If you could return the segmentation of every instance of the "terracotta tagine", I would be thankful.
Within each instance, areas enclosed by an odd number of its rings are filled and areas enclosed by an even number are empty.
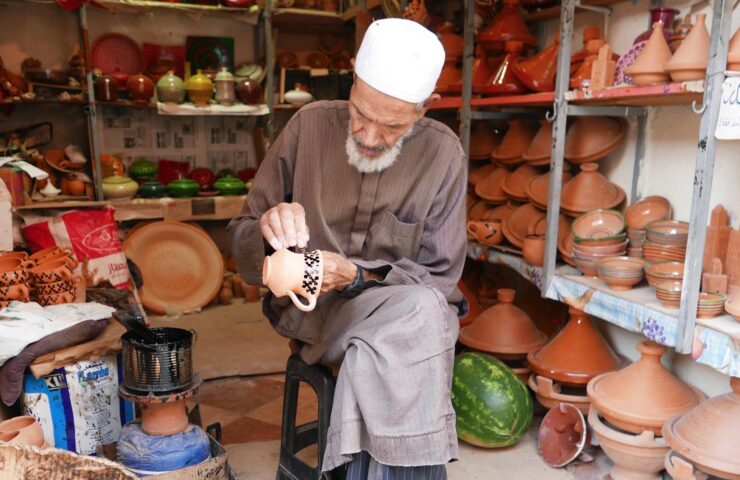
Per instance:
[[[208,105],[213,95],[213,82],[199,70],[198,70],[196,75],[191,76],[187,81],[186,84],[188,95],[193,104],[198,107],[204,107]]]
[[[489,60],[482,48],[476,48],[476,55],[473,61],[472,72],[472,88],[474,93],[483,93],[482,89],[487,83],[493,74],[493,72]],[[451,85],[451,90],[456,92],[461,91],[462,87],[461,83]]]
[[[692,14],[687,14],[681,22],[681,23],[675,26],[674,32],[669,41],[669,47],[672,53],[675,53],[679,47],[690,31],[693,26],[691,22]]]
[[[129,177],[125,176],[114,175],[103,179],[102,184],[104,195],[106,199],[125,198],[132,198],[136,193],[139,187],[138,183]]]
[[[513,289],[499,289],[497,295],[498,303],[484,311],[471,325],[463,329],[460,334],[460,342],[474,349],[491,353],[502,359],[515,359],[524,357],[528,352],[539,348],[547,342],[547,336],[539,330],[530,317],[522,310],[513,304],[516,293]]]
[[[186,93],[185,82],[170,70],[158,80],[156,87],[158,100],[164,103],[169,103],[180,104],[184,101]]]
[[[323,263],[321,251],[317,250],[304,254],[293,253],[286,249],[282,249],[269,256],[265,257],[262,273],[263,277],[263,285],[267,286],[277,297],[289,296],[296,307],[303,311],[310,311],[315,308],[317,299],[320,292],[323,274]],[[308,302],[300,301],[299,296]]]
[[[616,370],[622,366],[622,362],[593,324],[586,313],[573,307],[569,307],[570,319],[564,328],[546,345],[540,349],[529,353],[527,359],[532,371],[539,375],[570,385],[585,385],[593,378],[600,374]]]
[[[649,25],[653,26],[659,22],[664,25],[663,34],[667,42],[669,42],[674,34],[673,29],[673,25],[675,17],[679,12],[678,10],[670,8],[659,7],[657,8],[651,8],[650,13],[651,19]],[[647,41],[652,34],[653,30],[651,27],[636,37],[632,44],[637,44],[641,42]]]
[[[522,248],[525,237],[528,235],[545,234],[546,218],[545,214],[530,203],[526,203],[516,208],[502,223],[502,230],[505,238],[513,245],[518,248]]]
[[[246,77],[237,80],[235,88],[236,88],[236,94],[240,101],[246,105],[254,105],[262,103],[262,89],[260,83],[252,78]]]
[[[721,478],[732,479],[740,479],[740,457],[738,453],[740,438],[740,378],[734,377],[730,379],[731,392],[708,399],[683,415],[674,417],[665,424],[662,430],[663,436],[674,451],[688,460],[701,472]],[[675,475],[679,458],[666,458],[666,465],[677,480],[683,480],[683,478]]]
[[[130,97],[135,103],[148,104],[154,92],[154,83],[150,78],[141,74],[139,74],[130,76],[127,82],[127,89]]]
[[[480,121],[474,124],[471,130],[470,137],[470,151],[469,155],[472,160],[479,160],[488,159],[493,151],[500,143],[500,139],[493,127],[488,122]]]
[[[489,204],[481,199],[473,205],[468,211],[468,221],[478,221],[483,220],[483,216],[490,208]]]
[[[574,461],[580,454],[588,442],[589,434],[585,417],[579,409],[569,403],[561,403],[550,409],[543,419],[538,432],[538,453],[548,466],[555,468],[560,468]]]
[[[167,191],[170,196],[177,198],[189,198],[195,196],[200,189],[200,185],[193,180],[181,177],[179,179],[171,181],[167,186]]]
[[[590,86],[591,75],[593,66],[598,57],[599,50],[606,44],[602,39],[596,39],[588,42],[586,49],[587,55],[576,72],[573,73],[570,80],[570,86],[572,89],[581,88],[586,88]]]
[[[508,197],[502,186],[503,182],[512,174],[505,167],[498,165],[481,181],[475,186],[476,195],[485,200],[491,204],[498,204],[506,202]]]
[[[734,34],[731,39],[729,43],[728,50],[728,61],[727,70],[732,71],[740,71],[740,28]]]
[[[476,186],[488,176],[498,167],[491,163],[487,163],[482,166],[472,169],[469,173],[468,178],[468,182],[474,187]]]
[[[529,164],[535,166],[549,165],[550,161],[552,144],[552,132],[553,124],[544,119],[540,120],[540,127],[530,143],[527,149],[522,155],[523,160]]]
[[[698,405],[705,397],[701,392],[677,379],[660,361],[662,355],[667,351],[665,347],[650,341],[643,341],[637,347],[642,357],[634,363],[618,371],[603,374],[590,381],[588,385],[588,394],[592,404],[611,425],[626,431],[639,434],[646,430],[652,431],[656,436],[660,436],[662,428],[666,421],[675,416],[684,413]]]
[[[540,175],[540,171],[527,163],[521,165],[509,175],[506,176],[501,183],[501,188],[508,197],[514,200],[523,201],[527,201],[527,197],[525,189],[527,184],[533,179]]]
[[[549,193],[550,171],[544,174],[531,179],[525,188],[525,192],[530,202],[542,210],[547,210],[547,205]],[[566,164],[562,175],[561,184],[564,185],[572,179],[572,175],[568,172],[569,166]]]
[[[563,186],[561,194],[561,208],[563,212],[574,217],[586,212],[598,209],[611,209],[622,203],[625,198],[625,192],[618,186],[612,183],[608,179],[598,172],[598,166],[594,163],[586,163],[581,166],[581,172]]]
[[[487,208],[485,212],[482,215],[481,220],[486,221],[495,221],[503,223],[506,219],[512,212],[518,208],[514,202],[508,201],[506,203],[497,206],[493,208]]]
[[[670,81],[670,75],[665,69],[665,65],[670,61],[672,54],[664,35],[663,30],[664,26],[662,22],[658,22],[653,25],[653,32],[642,51],[633,64],[625,70],[625,73],[631,77],[634,84],[639,86],[646,85],[653,85],[666,83]]]
[[[143,198],[163,198],[166,194],[166,187],[158,181],[149,181],[145,182],[139,186],[138,195]]]
[[[525,261],[528,265],[539,267],[542,267],[544,263],[545,249],[545,235],[529,235],[524,238],[522,249],[522,254]]]
[[[220,72],[215,76],[215,98],[218,103],[225,106],[229,106],[233,105],[236,99],[235,86],[235,79],[234,75],[230,73],[226,67],[222,67]]]
[[[503,10],[494,18],[490,25],[483,29],[478,35],[477,40],[483,47],[487,51],[494,52],[503,50],[505,41],[519,41],[526,45],[534,47],[537,45],[537,40],[529,31],[521,11],[518,0],[504,0]]]
[[[559,36],[556,35],[554,42],[539,53],[530,58],[519,60],[512,68],[514,75],[528,88],[537,92],[549,92],[554,91],[555,85],[555,76],[557,67],[557,63]]]
[[[516,164],[522,162],[522,156],[530,144],[536,133],[536,129],[528,120],[520,119],[514,119],[509,121],[509,128],[503,138],[500,145],[492,151],[491,158],[504,164]]]
[[[581,164],[600,160],[619,147],[625,139],[627,127],[623,119],[612,117],[578,117],[569,129],[566,136],[564,153],[565,159],[574,164]]]
[[[449,93],[453,90],[452,85],[459,84],[462,80],[462,70],[457,66],[458,60],[454,58],[446,58],[444,64],[443,68],[437,81],[435,89],[436,93]]]
[[[446,58],[459,60],[463,57],[464,43],[463,35],[462,36],[453,32],[455,28],[453,24],[448,22],[440,26],[437,30],[439,38],[444,50]]]
[[[588,55],[587,48],[586,48],[589,41],[596,40],[603,40],[600,29],[597,26],[591,25],[584,29],[582,36],[583,44],[583,48],[579,51],[571,55],[570,68],[571,75],[578,71],[583,62]]]
[[[509,41],[505,42],[506,55],[493,74],[478,88],[477,93],[481,93],[487,95],[514,95],[527,93],[529,89],[513,74],[513,67],[519,60],[524,44],[519,41]]]
[[[95,99],[98,101],[105,101],[112,102],[118,100],[118,84],[115,78],[106,75],[102,75],[95,80],[94,87]]]
[[[689,33],[671,59],[665,66],[665,70],[670,74],[673,81],[683,81],[702,80],[705,76],[709,51],[709,33],[705,25],[706,14],[696,14],[696,22]]]
[[[235,176],[230,175],[226,175],[216,181],[213,186],[220,194],[226,196],[235,195],[239,195],[245,192],[246,186],[244,182]]]
[[[550,409],[557,407],[560,403],[568,403],[575,407],[585,415],[590,411],[590,403],[585,392],[585,388],[577,388],[567,387],[564,393],[562,384],[554,382],[552,379],[536,374],[531,374],[527,382],[528,385],[535,395],[538,402],[545,408]]]

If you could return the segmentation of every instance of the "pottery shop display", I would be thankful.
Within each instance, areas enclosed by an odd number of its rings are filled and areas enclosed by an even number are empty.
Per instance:
[[[523,240],[522,252],[524,260],[528,265],[542,267],[544,263],[545,249],[545,235],[529,235]]]
[[[521,163],[523,154],[525,153],[536,133],[536,129],[528,120],[520,119],[514,119],[509,121],[509,127],[499,146],[491,152],[491,158],[503,164],[509,165]]]
[[[656,22],[653,26],[653,30],[650,37],[642,51],[633,64],[625,70],[625,73],[631,77],[634,84],[640,86],[662,84],[670,81],[670,75],[665,69],[665,65],[670,61],[672,54],[663,31],[665,25],[661,22]]]
[[[527,384],[533,392],[538,402],[545,408],[550,409],[557,407],[560,403],[567,403],[572,405],[584,414],[588,414],[590,407],[590,403],[584,387],[576,388],[564,385],[549,378],[533,373],[528,379]]]
[[[665,262],[647,263],[645,266],[645,274],[649,285],[654,287],[658,282],[667,281],[682,282],[683,280],[685,266],[683,262],[677,262]]]
[[[616,149],[624,142],[627,128],[626,122],[622,119],[611,117],[578,117],[569,129],[566,135],[564,155],[565,159],[571,163],[578,164],[593,162],[605,157]]]
[[[117,82],[112,76],[102,75],[94,81],[94,87],[95,99],[98,101],[115,102],[118,98],[118,86]]]
[[[625,198],[625,192],[618,186],[612,183],[608,179],[598,172],[598,165],[594,163],[586,163],[581,165],[581,172],[563,186],[561,196],[561,210],[565,213],[574,217],[586,212],[598,209],[611,209],[622,203]]]
[[[506,202],[508,197],[503,188],[503,183],[513,174],[504,167],[498,164],[484,179],[476,184],[475,189],[475,193],[481,198],[492,204],[498,204]]]
[[[310,311],[315,308],[317,299],[320,292],[323,274],[323,265],[322,252],[318,250],[304,254],[293,253],[286,249],[282,249],[269,256],[265,257],[263,268],[263,284],[269,288],[277,297],[289,296],[296,307],[303,311]],[[307,304],[301,301],[299,296],[307,300]]]
[[[158,80],[156,87],[158,101],[165,103],[171,103],[178,104],[183,103],[186,93],[185,83],[171,70]]]
[[[237,79],[235,87],[237,98],[246,105],[256,105],[262,103],[262,89],[260,84],[257,80],[247,77],[245,78]]]
[[[643,257],[647,260],[655,262],[664,261],[684,261],[687,247],[689,223],[671,220],[660,220],[649,223],[646,229],[646,238],[642,245],[643,253]]]
[[[537,45],[537,40],[529,31],[519,7],[519,0],[504,0],[502,9],[499,14],[494,17],[493,21],[480,32],[477,36],[477,41],[487,52],[497,52],[503,50],[505,41],[519,41],[526,45],[534,47]]]
[[[154,82],[147,76],[140,74],[130,76],[127,82],[127,88],[129,96],[135,103],[144,104],[148,104],[154,93]]]
[[[723,313],[724,311],[724,307],[727,297],[722,294],[707,292],[700,292],[697,308],[697,317],[705,319],[713,318]]]
[[[600,39],[596,39],[588,42],[586,46],[586,51],[587,55],[584,59],[581,65],[572,75],[570,81],[570,85],[571,89],[584,88],[588,88],[591,84],[591,75],[594,64],[598,58],[599,51],[606,43]]]
[[[534,167],[526,163],[521,165],[509,175],[504,177],[500,184],[501,190],[511,199],[519,201],[527,201],[528,198],[525,190],[526,186],[531,180],[540,175],[540,172]]]
[[[549,410],[543,419],[538,432],[537,446],[539,455],[547,465],[553,468],[560,468],[576,460],[587,444],[590,436],[588,430],[586,420],[583,413],[572,404],[560,403]]]
[[[535,166],[540,166],[549,165],[552,145],[552,123],[542,118],[540,121],[540,127],[527,148],[527,149],[522,155],[523,160],[530,165]]]
[[[241,180],[229,174],[222,177],[213,184],[214,189],[218,191],[222,195],[227,196],[244,194],[247,185]]]
[[[123,249],[125,253],[140,269],[144,284],[139,290],[142,302],[147,309],[160,314],[172,309],[185,312],[204,307],[218,294],[223,278],[223,261],[218,247],[202,229],[181,222],[159,221],[144,226],[129,233],[124,242]]]
[[[684,477],[677,476],[678,467],[677,463],[692,464],[696,470],[725,479],[740,480],[740,459],[737,448],[740,443],[740,431],[737,427],[740,423],[740,378],[732,377],[730,381],[731,392],[708,399],[684,414],[672,418],[663,426],[662,434],[673,451],[685,459],[673,456],[666,457],[666,468],[678,480],[684,480]]]
[[[554,42],[539,53],[532,57],[525,59],[521,59],[511,67],[515,76],[528,88],[536,92],[547,92],[554,91],[555,85],[555,77],[557,66],[559,36],[556,35]]]
[[[468,177],[468,181],[474,188],[482,181],[492,173],[497,167],[495,164],[487,163],[482,166],[477,168],[472,169],[469,173]],[[472,149],[472,142],[471,147]]]
[[[614,256],[598,260],[597,269],[600,278],[606,282],[610,289],[620,291],[629,290],[643,279],[644,273],[644,261],[641,259],[623,256]]]
[[[516,208],[502,223],[502,230],[505,238],[514,246],[521,249],[526,235],[545,234],[544,227],[546,227],[546,215],[529,202]],[[543,225],[538,231],[538,225]]]
[[[137,192],[139,187],[138,183],[129,177],[115,175],[110,177],[104,178],[102,182],[103,192],[106,199],[132,198]]]
[[[467,230],[471,237],[483,245],[490,246],[498,245],[502,241],[503,237],[501,227],[501,223],[498,221],[468,221],[467,226]]]
[[[598,245],[602,245],[606,244],[605,240],[611,239],[615,239],[624,233],[625,223],[624,218],[620,212],[615,210],[598,209],[583,214],[578,217],[572,222],[571,227],[576,243]]]
[[[666,219],[670,219],[672,212],[672,208],[670,202],[665,197],[659,196],[648,196],[631,204],[626,210],[624,214],[628,230],[644,230],[648,224],[654,221]]]
[[[679,309],[682,293],[682,281],[663,280],[654,283],[653,286],[655,290],[655,295],[663,307],[674,310]]]
[[[547,345],[536,351],[529,353],[527,360],[533,372],[540,375],[568,385],[584,386],[593,378],[600,374],[616,370],[621,367],[623,363],[592,323],[588,315],[584,312],[573,307],[569,307],[570,319],[566,325]]]
[[[199,70],[198,70],[196,75],[191,76],[186,83],[186,87],[188,96],[193,104],[198,107],[204,107],[208,105],[213,95],[213,82]]]
[[[549,193],[550,172],[544,174],[531,179],[525,188],[525,192],[530,202],[542,210],[547,210],[547,205]],[[567,163],[562,174],[561,185],[564,185],[572,179],[572,175],[568,171]]]
[[[479,86],[476,92],[486,95],[515,95],[529,92],[524,84],[519,81],[513,72],[513,67],[519,60],[523,47],[523,43],[518,41],[507,41],[505,44],[505,52],[506,54],[496,70]]]
[[[176,198],[187,198],[194,197],[200,189],[200,185],[193,180],[182,177],[167,184],[167,191],[170,196]]]
[[[669,72],[673,81],[679,82],[697,80],[703,80],[705,76],[709,52],[709,33],[705,24],[706,14],[697,14],[695,23],[691,30],[671,59],[665,66],[665,70]]]
[[[470,133],[470,151],[469,155],[471,160],[481,160],[488,159],[493,151],[500,143],[500,139],[493,127],[487,122],[482,121],[474,123]]]
[[[235,86],[235,79],[234,75],[230,73],[226,67],[222,67],[220,72],[215,76],[215,98],[218,103],[225,106],[230,106],[234,104],[236,99]]]

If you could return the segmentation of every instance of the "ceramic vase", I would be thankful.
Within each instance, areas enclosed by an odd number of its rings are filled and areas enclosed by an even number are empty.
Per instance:
[[[663,31],[664,26],[662,22],[656,22],[653,26],[653,31],[641,53],[633,64],[625,70],[625,73],[631,77],[634,84],[639,86],[660,84],[670,82],[670,74],[665,70],[665,66],[670,60],[672,55]]]
[[[215,97],[217,102],[222,105],[229,106],[233,105],[236,99],[235,88],[235,77],[229,72],[227,68],[223,67],[220,72],[216,76],[215,80],[216,88],[216,92]]]
[[[665,38],[666,42],[670,42],[674,33],[673,28],[673,24],[675,17],[679,12],[678,10],[670,8],[651,8],[650,13],[651,19],[649,24],[653,26],[660,21],[664,27],[662,32]],[[637,44],[644,41],[647,41],[652,34],[653,28],[651,27],[642,33],[635,38],[633,44]]]
[[[303,311],[310,311],[314,309],[320,292],[323,274],[323,259],[320,249],[304,254],[298,254],[282,248],[272,255],[265,258],[263,265],[263,284],[269,288],[277,297],[289,296],[296,307]],[[299,296],[307,300],[307,304],[301,301]]]
[[[101,101],[112,102],[118,100],[118,84],[115,78],[105,75],[104,75],[97,78],[94,83],[94,91],[96,100]]]
[[[665,66],[665,70],[669,72],[672,80],[678,82],[698,80],[704,79],[707,65],[709,49],[709,33],[705,24],[706,14],[698,14],[696,17],[696,22],[689,33],[671,59]]]
[[[127,88],[129,95],[134,102],[135,103],[148,104],[154,92],[154,83],[149,77],[140,74],[130,76],[127,82]]]
[[[208,105],[213,95],[213,83],[207,76],[203,74],[201,70],[198,70],[196,75],[189,78],[186,84],[188,95],[193,104],[198,107],[204,107]]]
[[[158,100],[161,102],[179,104],[183,103],[186,93],[185,83],[171,70],[159,79],[156,87]]]
[[[237,80],[235,87],[237,96],[241,102],[247,105],[255,105],[262,102],[262,91],[260,83],[257,80],[247,77]]]

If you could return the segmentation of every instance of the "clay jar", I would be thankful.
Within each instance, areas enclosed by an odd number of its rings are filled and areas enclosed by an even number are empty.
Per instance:
[[[171,70],[158,80],[156,87],[159,102],[179,104],[183,102],[185,98],[186,91],[184,82]]]
[[[19,444],[40,447],[44,444],[44,434],[41,426],[33,416],[19,416],[0,422],[0,434],[6,434],[12,432],[18,432],[18,435],[13,435],[9,443],[14,444]]]
[[[243,103],[247,105],[255,105],[261,103],[262,91],[260,84],[258,81],[248,77],[237,80],[235,88],[238,99]]]
[[[557,63],[559,36],[556,36],[555,41],[535,56],[521,60],[514,65],[512,69],[515,76],[528,88],[537,92],[549,92],[554,90],[555,86],[555,75],[557,67]]]
[[[673,81],[681,82],[685,81],[700,80],[704,79],[707,65],[709,50],[709,33],[705,25],[706,14],[696,14],[696,22],[689,33],[671,59],[665,66],[665,70],[669,72]]]
[[[542,267],[544,263],[545,249],[545,237],[542,235],[528,235],[524,240],[522,248],[522,253],[526,263],[532,266]]]
[[[491,246],[499,244],[502,241],[503,237],[501,229],[501,223],[497,221],[469,221],[467,225],[467,231],[480,243],[487,246]]]
[[[196,75],[189,78],[186,84],[188,95],[193,104],[198,107],[204,107],[208,105],[213,95],[213,82],[199,70],[198,70]]]
[[[316,250],[306,254],[297,254],[282,248],[272,255],[265,258],[263,265],[263,284],[269,288],[277,297],[289,296],[297,308],[303,311],[310,311],[315,308],[317,299],[320,292],[323,273],[323,261],[321,251]],[[302,303],[298,295],[308,300],[307,304]]]
[[[141,74],[130,76],[127,82],[127,90],[134,103],[148,104],[154,92],[154,84],[151,79]]]
[[[702,393],[679,380],[661,364],[660,359],[667,348],[650,341],[643,341],[637,347],[642,356],[638,361],[618,371],[603,374],[590,381],[588,385],[588,394],[592,403],[609,423],[623,430],[638,434],[648,430],[659,436],[665,422],[676,415],[682,414],[697,406],[705,397]]]
[[[215,97],[217,102],[222,105],[229,106],[233,105],[236,99],[235,88],[235,77],[230,73],[226,67],[222,67],[220,72],[215,76],[216,92]]]
[[[639,86],[661,84],[666,83],[671,80],[669,73],[665,70],[665,66],[670,60],[672,55],[663,31],[664,26],[662,22],[658,22],[653,25],[653,30],[651,35],[642,51],[633,64],[625,70],[625,73],[631,77],[634,84]]]
[[[568,385],[581,386],[585,385],[593,378],[600,374],[616,370],[621,367],[622,362],[593,324],[586,313],[573,307],[569,307],[570,319],[564,328],[546,345],[540,349],[529,353],[527,360],[533,372],[543,376]]]
[[[461,343],[474,349],[495,354],[498,358],[507,359],[521,359],[529,352],[541,347],[547,340],[547,336],[539,330],[530,317],[522,310],[513,304],[516,293],[513,289],[499,289],[497,295],[499,303],[489,308],[474,320],[472,324],[461,331],[460,338]]]
[[[105,75],[104,75],[97,78],[94,83],[94,87],[95,99],[98,101],[105,101],[112,102],[118,100],[118,84],[115,78]]]

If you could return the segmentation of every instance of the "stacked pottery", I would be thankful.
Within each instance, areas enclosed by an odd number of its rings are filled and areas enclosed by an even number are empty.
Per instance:
[[[503,188],[503,184],[511,174],[506,168],[500,165],[496,165],[484,179],[476,184],[475,188],[475,192],[477,196],[483,199],[490,204],[500,204],[505,203],[508,197]]]
[[[501,188],[503,191],[510,199],[523,202],[527,200],[526,187],[530,181],[539,176],[541,172],[531,165],[524,163],[518,167],[509,175],[505,177],[501,183]]]
[[[561,202],[561,211],[567,215],[575,217],[583,213],[598,209],[610,209],[616,207],[625,200],[625,193],[620,187],[612,183],[608,179],[598,172],[598,165],[594,163],[586,163],[581,165],[581,172],[562,187]]]
[[[668,63],[666,63],[664,68],[670,75],[673,81],[680,82],[686,81],[701,80],[705,78],[709,52],[709,33],[705,24],[706,14],[696,14],[696,22],[687,36],[683,41]]]
[[[40,423],[32,416],[19,416],[0,422],[0,442],[18,445],[23,445],[32,446],[40,448],[51,448],[44,438],[44,433]]]
[[[645,268],[645,273],[648,284],[654,288],[659,282],[679,282],[680,285],[683,280],[685,266],[683,262],[658,262],[654,263],[646,263]]]
[[[646,230],[646,237],[643,243],[643,257],[647,260],[652,262],[671,261],[677,261],[681,262],[685,259],[688,236],[689,224],[684,222],[672,220],[657,220],[648,224]]]
[[[574,241],[572,257],[578,269],[586,276],[598,276],[598,265],[599,261],[606,258],[623,256],[626,252],[627,244],[626,236],[624,232],[625,222],[620,212],[613,210],[598,209],[579,216],[571,223],[571,230]],[[642,275],[642,267],[639,274]]]
[[[597,268],[599,277],[604,280],[611,289],[621,291],[630,289],[639,283],[643,279],[644,273],[644,259],[622,256],[606,257],[598,261]]]
[[[546,231],[546,214],[538,209],[532,203],[527,203],[515,208],[504,220],[501,224],[503,236],[515,247],[521,249],[527,236],[534,235],[544,235]]]
[[[724,312],[724,307],[727,297],[723,294],[707,292],[700,292],[697,309],[697,317],[705,319],[713,318]]]
[[[545,174],[532,178],[526,186],[525,188],[525,192],[529,201],[542,210],[547,210],[547,205],[549,193],[550,172],[545,173]],[[564,163],[561,184],[564,185],[572,179],[572,175],[568,171],[570,167],[567,163]]]
[[[552,123],[547,121],[545,118],[540,121],[540,127],[527,148],[527,149],[522,155],[522,159],[527,163],[533,166],[540,166],[549,165],[550,161],[552,141]]]
[[[529,380],[529,384],[541,405],[551,408],[561,402],[572,403],[584,413],[588,413],[590,402],[586,394],[585,388],[589,381],[601,374],[615,370],[621,367],[623,363],[592,323],[588,315],[582,311],[570,306],[569,313],[571,318],[564,328],[545,346],[528,354],[527,361],[533,373]]]
[[[670,475],[677,480],[693,480],[702,479],[709,475],[725,479],[740,480],[740,456],[737,449],[740,441],[740,378],[730,378],[732,392],[714,397],[704,401],[684,414],[673,417],[663,425],[662,433],[671,450],[665,457],[665,465]]]
[[[568,130],[565,141],[564,158],[572,164],[582,164],[597,161],[605,157],[618,148],[625,140],[627,127],[626,122],[622,119],[611,117],[579,117]]]
[[[534,126],[528,121],[523,119],[514,119],[509,121],[509,127],[499,146],[491,152],[491,159],[502,164],[511,165],[520,164],[523,160],[523,155],[527,150],[533,139],[536,133]]]
[[[661,364],[660,359],[667,349],[651,341],[644,341],[637,346],[642,356],[639,360],[621,370],[600,375],[589,382],[587,389],[591,405],[588,421],[602,448],[615,464],[610,473],[612,480],[627,480],[640,479],[660,480],[665,456],[669,450],[666,440],[660,436],[666,422],[673,417],[684,413],[696,407],[705,397],[701,392],[677,379]]]
[[[472,160],[481,160],[488,159],[494,149],[498,147],[500,140],[494,129],[486,122],[476,122],[471,130],[470,137],[470,153],[469,155]]]
[[[497,292],[498,303],[486,310],[477,317],[470,326],[463,328],[460,334],[460,342],[473,349],[489,353],[508,364],[525,384],[531,372],[524,362],[528,353],[542,347],[547,341],[547,336],[539,330],[530,317],[523,311],[513,304],[516,292],[511,289],[502,289]]]
[[[643,247],[647,225],[654,221],[670,219],[672,212],[671,204],[666,198],[659,196],[649,196],[630,205],[625,211],[625,218],[627,226],[627,234],[629,242],[628,247],[628,255],[632,257],[643,257]]]
[[[475,187],[489,175],[496,168],[495,164],[487,163],[479,167],[473,168],[469,171],[468,179],[468,183],[473,187]],[[472,148],[472,141],[471,146]]]
[[[665,69],[665,65],[670,61],[672,54],[665,37],[663,30],[664,26],[662,22],[658,22],[653,25],[653,30],[650,37],[642,51],[633,64],[625,70],[625,73],[631,77],[634,84],[639,86],[661,84],[666,83],[670,81],[670,75]]]
[[[27,255],[23,252],[11,252],[0,255],[0,308],[5,308],[13,301],[28,302],[30,293],[29,278],[28,268],[33,265],[33,262],[28,260]]]
[[[69,247],[51,247],[34,253],[29,259],[35,263],[29,271],[34,293],[34,297],[39,304],[43,306],[75,302],[77,289],[83,279],[72,272],[78,266]]]

